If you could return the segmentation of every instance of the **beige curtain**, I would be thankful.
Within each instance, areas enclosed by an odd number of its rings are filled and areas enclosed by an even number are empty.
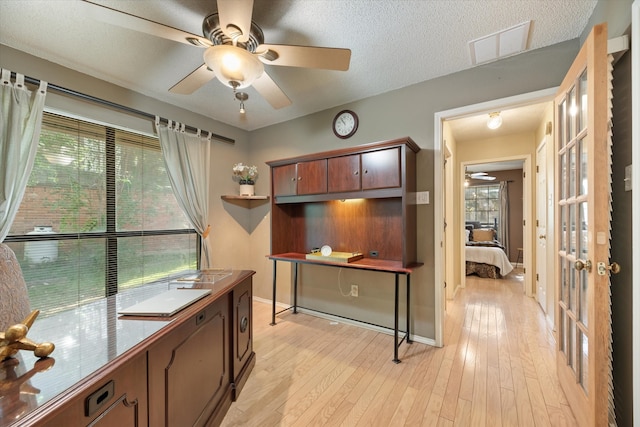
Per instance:
[[[160,124],[159,117],[156,117],[156,127],[161,146],[164,161],[176,199],[194,228],[202,238],[202,247],[201,268],[209,268],[209,248],[208,237],[211,228],[208,223],[210,152],[210,138],[201,138],[199,129],[197,135],[185,133],[183,124],[170,122],[166,125]]]
[[[41,81],[38,89],[34,92],[29,91],[24,84],[24,75],[17,74],[13,83],[10,70],[2,69],[0,85],[0,229],[0,242],[5,240],[23,197],[34,162],[40,135],[41,126],[47,83]]]

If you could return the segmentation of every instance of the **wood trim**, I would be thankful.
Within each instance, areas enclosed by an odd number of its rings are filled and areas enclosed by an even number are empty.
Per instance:
[[[345,155],[370,151],[374,151],[399,145],[404,144],[415,153],[419,152],[422,149],[409,137],[405,137],[386,141],[369,143],[341,149],[323,152],[321,157],[326,158],[336,157]],[[318,153],[314,153],[295,157],[268,161],[265,163],[272,167],[298,162],[313,160],[318,158]]]

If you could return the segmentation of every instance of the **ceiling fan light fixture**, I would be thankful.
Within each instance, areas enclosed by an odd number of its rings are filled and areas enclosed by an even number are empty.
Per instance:
[[[500,112],[494,112],[489,114],[489,118],[487,122],[487,127],[490,129],[494,130],[499,128],[502,124],[502,119],[500,115]]]
[[[242,92],[236,92],[235,94],[235,98],[240,101],[240,111],[239,109],[240,114],[245,114],[246,112],[244,105],[244,101],[246,101],[249,97],[248,93]]]
[[[212,70],[216,77],[224,84],[235,89],[241,89],[249,86],[264,73],[264,67],[261,61],[251,53],[242,48],[229,45],[220,45],[208,48],[204,54],[204,60],[207,66]]]

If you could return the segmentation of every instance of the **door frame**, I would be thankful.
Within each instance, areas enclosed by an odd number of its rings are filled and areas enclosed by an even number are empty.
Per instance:
[[[530,155],[517,155],[505,157],[495,157],[478,160],[466,161],[460,163],[459,182],[463,182],[465,178],[465,171],[468,166],[505,161],[523,160],[523,173],[530,179],[523,179],[523,219],[525,223],[523,227],[523,243],[522,264],[526,271],[535,272],[535,257],[533,257],[535,240],[531,238],[530,234],[536,231],[532,224],[531,209],[532,205],[534,177],[532,163],[532,159]],[[532,273],[524,275],[524,291],[526,295],[532,297],[535,290],[535,281]],[[465,246],[462,237],[453,243],[458,251],[458,260],[464,260],[466,255]],[[458,268],[461,275],[461,288],[466,288],[466,266],[464,262],[460,262]],[[462,212],[462,208],[465,203],[465,191],[460,191],[458,200],[459,212]],[[461,215],[458,223],[454,224],[457,229],[463,230],[465,226],[465,222],[464,215]],[[451,188],[447,190],[455,193],[455,189]],[[526,270],[528,265],[533,270]]]
[[[454,180],[444,180],[444,157],[446,141],[444,141],[443,128],[443,122],[498,110],[519,107],[542,102],[552,102],[559,87],[554,87],[541,90],[493,100],[434,113],[434,182],[434,283],[436,284],[434,292],[435,328],[435,346],[444,346],[444,330],[446,293],[444,287],[445,279],[449,286],[457,286],[462,284],[454,284],[451,277],[445,277],[447,269],[444,263],[445,257],[442,248],[449,245],[455,245],[455,231],[446,234],[447,239],[446,246],[444,240],[445,234],[443,229],[444,221],[443,191],[448,191],[453,195]],[[525,214],[524,245],[528,245],[528,253],[533,254],[531,243],[531,219],[528,210]],[[524,261],[524,266],[529,272],[533,271],[532,257],[528,256]],[[530,276],[525,276],[525,289],[530,293],[533,285]],[[525,180],[525,185],[531,187],[531,169],[526,172],[529,179]],[[531,188],[527,191],[525,187],[524,197],[531,197]],[[457,233],[457,241],[461,240],[460,233]],[[443,188],[446,182],[447,188]],[[454,150],[454,160],[456,159]]]

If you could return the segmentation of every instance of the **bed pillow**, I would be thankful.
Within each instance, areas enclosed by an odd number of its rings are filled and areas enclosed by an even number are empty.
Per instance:
[[[469,242],[470,240],[471,230],[467,229],[465,229],[465,232],[466,238],[465,242]]]
[[[495,236],[495,230],[491,229],[474,229],[473,234],[473,241],[479,242],[480,241],[490,241],[494,240]]]

